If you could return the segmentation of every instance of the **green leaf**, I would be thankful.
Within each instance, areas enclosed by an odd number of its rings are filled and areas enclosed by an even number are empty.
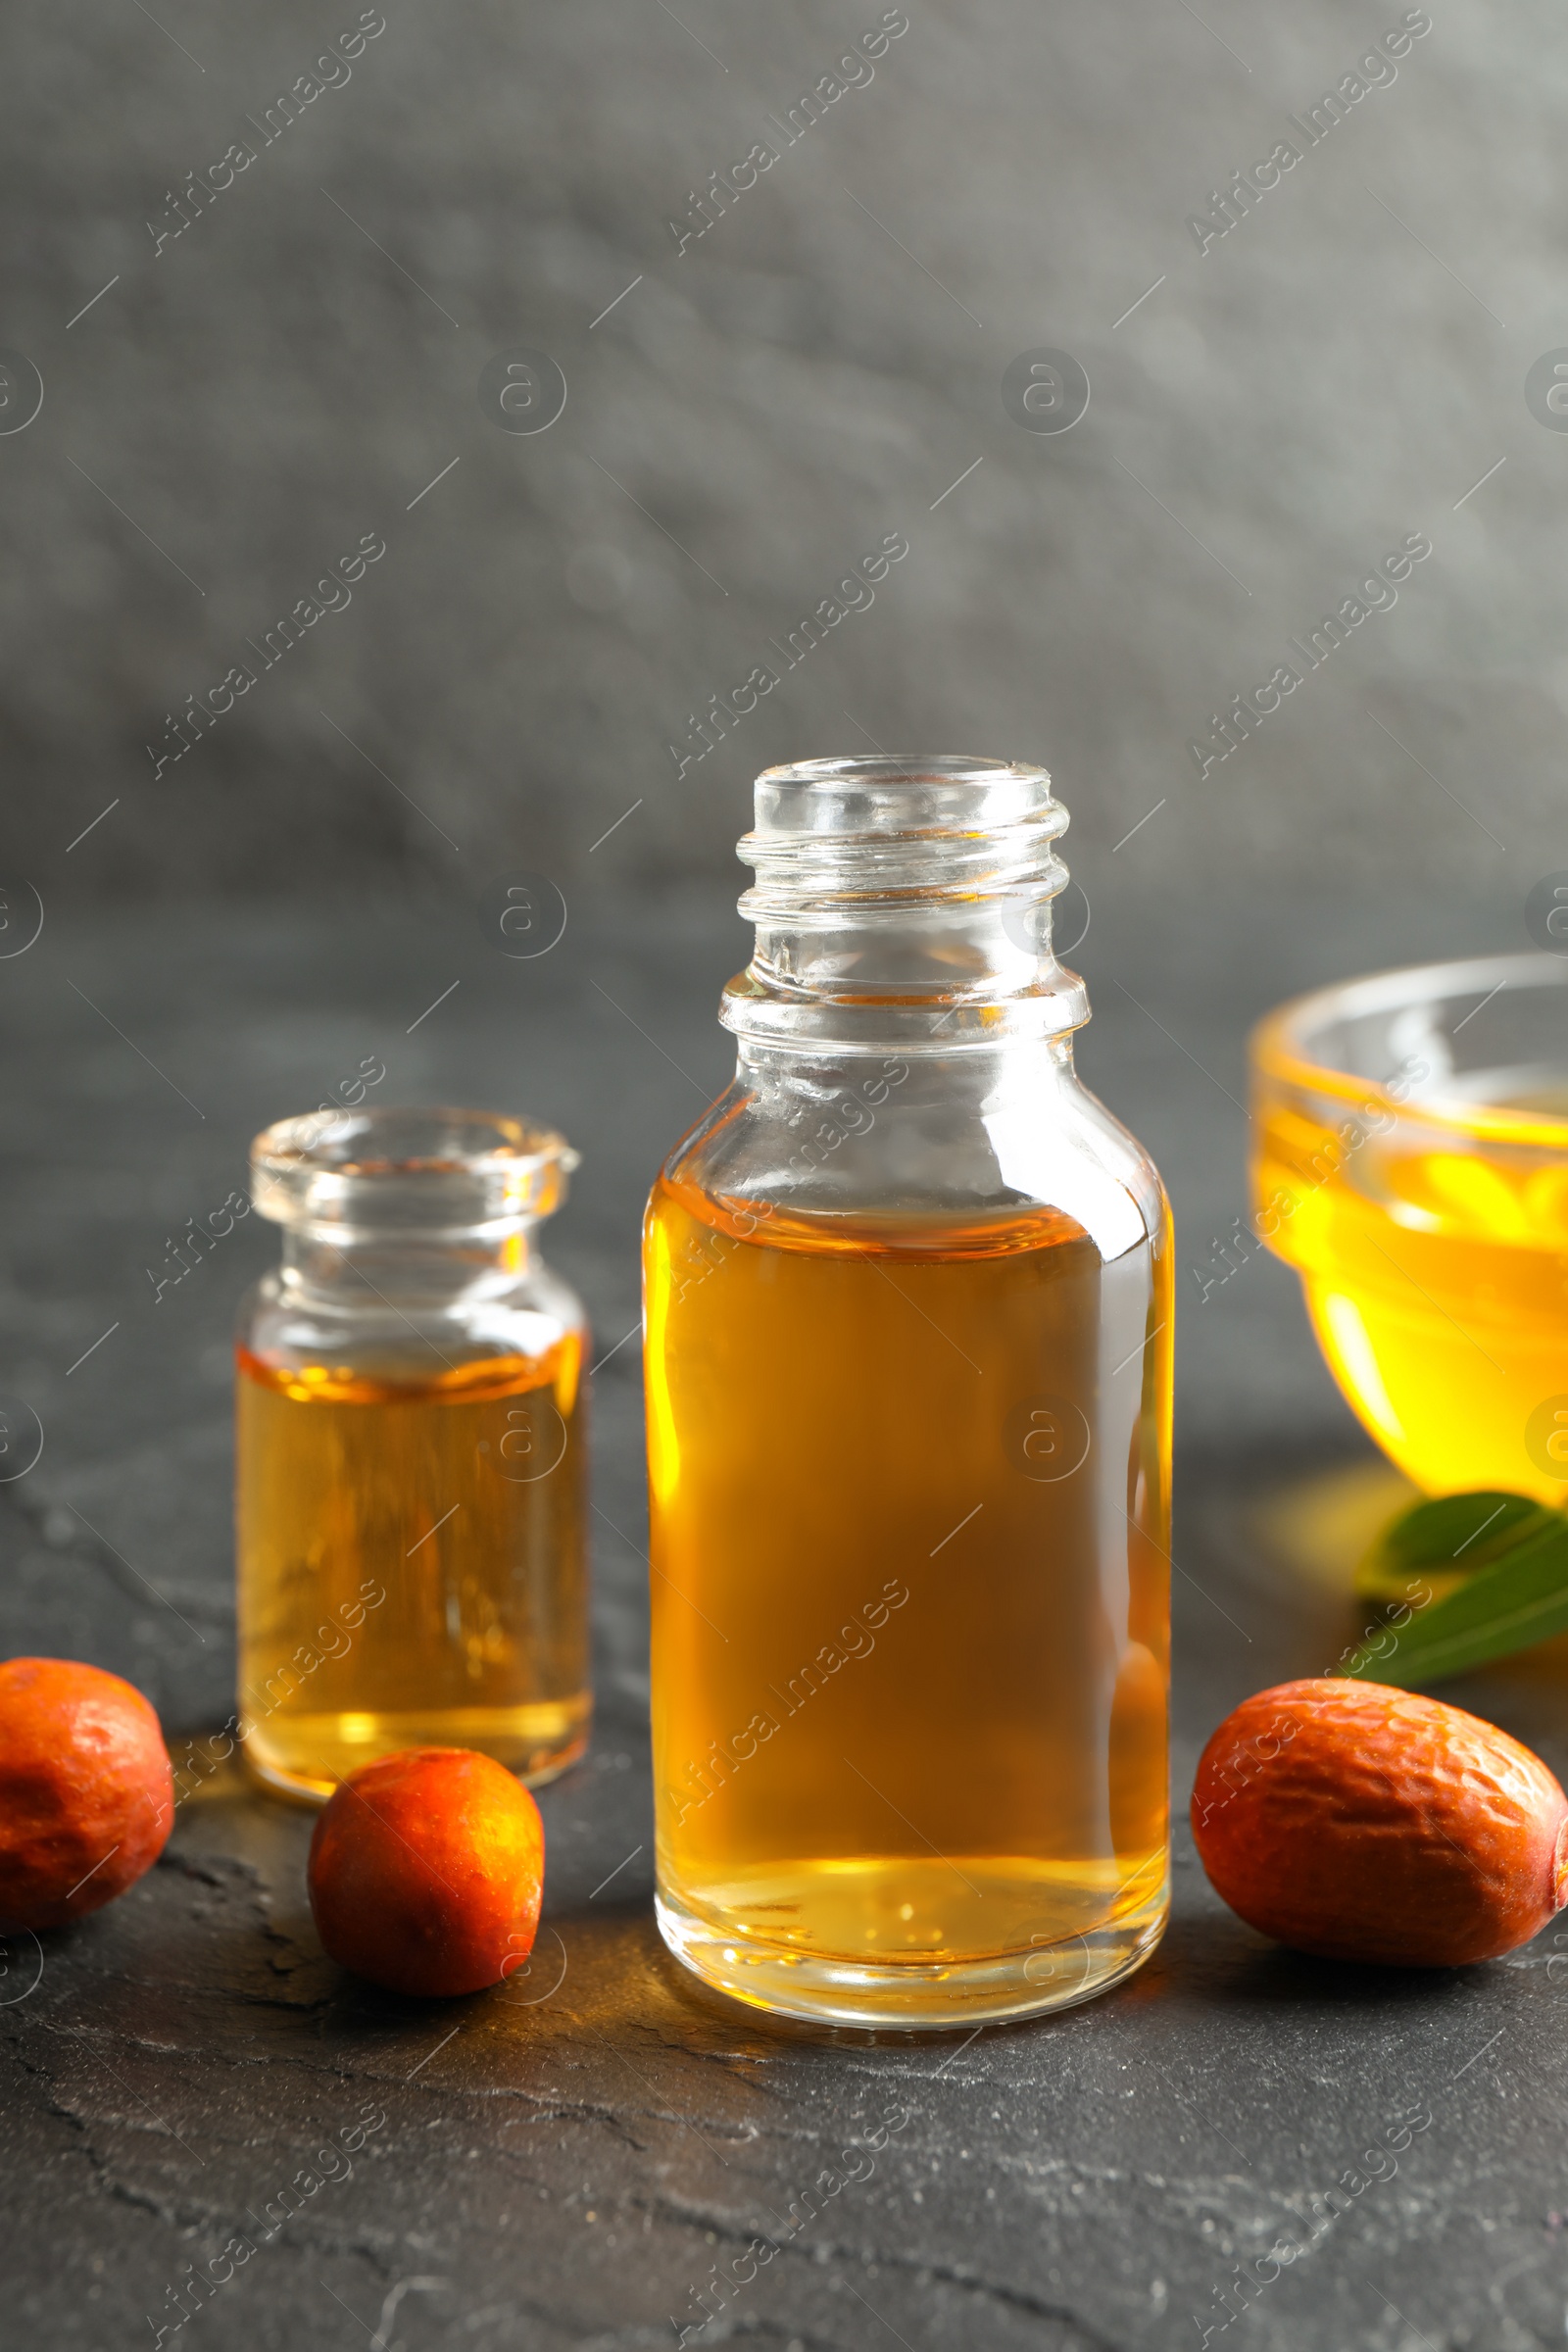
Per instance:
[[[1357,1566],[1353,1583],[1357,1597],[1380,1602],[1409,1601],[1412,1584],[1425,1583],[1433,1599],[1441,1599],[1478,1570],[1492,1565],[1561,1516],[1523,1494],[1492,1490],[1425,1499],[1397,1517],[1382,1531]]]
[[[1502,1560],[1477,1571],[1448,1595],[1419,1607],[1401,1627],[1391,1626],[1362,1642],[1345,1670],[1348,1675],[1403,1688],[1417,1688],[1457,1675],[1568,1631],[1568,1519],[1558,1512],[1543,1511],[1544,1526],[1528,1533]]]

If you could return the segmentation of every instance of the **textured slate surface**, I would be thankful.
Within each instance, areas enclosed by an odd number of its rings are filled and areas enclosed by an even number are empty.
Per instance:
[[[76,1930],[10,1948],[0,1987],[5,2295],[18,2339],[49,2352],[149,2343],[178,2316],[169,2291],[241,2235],[256,2247],[188,2328],[215,2342],[330,2352],[373,2339],[414,2352],[608,2352],[675,2343],[714,2274],[763,2236],[781,2247],[699,2338],[825,2352],[1128,2352],[1219,2339],[1235,2266],[1300,2245],[1231,2326],[1270,2352],[1508,2352],[1561,2341],[1567,2297],[1560,1930],[1505,1964],[1427,1979],[1313,1966],[1269,1948],[1217,1906],[1179,1833],[1174,1925],[1154,1962],[1119,1993],[1050,2023],[945,2037],[814,2036],[709,1998],[664,1956],[651,1922],[639,1400],[634,1344],[597,1381],[597,1733],[589,1761],[544,1795],[551,1864],[536,1976],[451,2006],[395,2001],[348,1982],[318,1953],[302,1893],[309,1819],[220,1777],[184,1809],[166,1860],[123,1900]],[[7,1059],[2,1385],[42,1416],[39,1465],[0,1494],[0,1649],[82,1654],[132,1675],[181,1735],[221,1721],[231,1673],[226,1331],[235,1297],[270,1252],[251,1222],[155,1306],[146,1275],[183,1221],[242,1183],[248,1135],[380,1054],[389,1095],[522,1104],[563,1124],[586,1158],[551,1242],[610,1348],[634,1322],[636,1216],[655,1163],[728,1066],[712,1002],[745,941],[716,892],[578,904],[555,952],[520,967],[492,955],[469,906],[434,892],[321,908],[64,915],[3,972]],[[1376,1507],[1370,1459],[1315,1359],[1290,1276],[1259,1258],[1201,1305],[1182,1277],[1176,1792],[1217,1717],[1247,1690],[1326,1664],[1359,1627],[1319,1523]],[[1205,924],[1178,898],[1099,886],[1081,957],[1097,1005],[1083,1066],[1157,1154],[1173,1189],[1184,1266],[1242,1206],[1241,1032],[1270,998],[1357,959],[1376,914],[1390,956],[1510,943],[1508,906],[1298,900],[1289,938],[1265,905]],[[1456,1690],[1568,1767],[1561,1667],[1544,1655]]]

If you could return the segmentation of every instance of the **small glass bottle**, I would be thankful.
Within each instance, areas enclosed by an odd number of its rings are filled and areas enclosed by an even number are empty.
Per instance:
[[[535,1784],[559,1774],[585,1750],[590,1713],[586,1535],[585,1318],[578,1298],[539,1259],[534,1229],[561,1204],[576,1156],[560,1136],[488,1111],[378,1108],[288,1119],[263,1132],[252,1149],[253,1205],[282,1227],[282,1262],[246,1296],[238,1321],[236,1493],[240,1720],[248,1767],[274,1789],[319,1801],[353,1766],[401,1748],[428,1744],[478,1748]]]
[[[1067,877],[1052,847],[1068,820],[1042,769],[953,758],[882,758],[775,767],[757,781],[755,830],[739,847],[758,878],[740,907],[758,926],[754,961],[726,990],[721,1018],[738,1036],[737,1079],[666,1161],[648,1207],[645,1254],[658,1918],[672,1951],[710,1984],[768,2010],[832,2022],[927,2028],[1023,2015],[1088,1998],[1141,1964],[1167,1913],[1168,1522],[1172,1292],[1169,1212],[1152,1163],[1073,1074],[1071,1033],[1089,1017],[1084,986],[1051,953],[1050,901]]]

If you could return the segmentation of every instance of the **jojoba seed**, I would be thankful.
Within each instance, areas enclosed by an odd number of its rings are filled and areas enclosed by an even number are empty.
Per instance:
[[[1195,1840],[1209,1881],[1228,1905],[1259,1932],[1305,1952],[1340,1960],[1442,1968],[1501,1956],[1532,1938],[1568,1900],[1568,1797],[1542,1760],[1510,1736],[1453,1705],[1416,1693],[1353,1679],[1321,1678],[1283,1684],[1247,1699],[1214,1732],[1200,1761],[1191,1806]]]
[[[397,1993],[435,1997],[464,1995],[502,1982],[526,1963],[537,1930],[544,1869],[544,1832],[536,1800],[498,1761],[472,1750],[424,1748],[394,1753],[361,1765],[339,1784],[317,1822],[308,1862],[308,1894],[322,1945],[338,1964]]]

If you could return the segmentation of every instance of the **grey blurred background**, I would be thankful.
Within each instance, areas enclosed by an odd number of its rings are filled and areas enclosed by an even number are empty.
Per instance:
[[[770,760],[885,745],[1042,758],[1073,808],[1069,853],[1101,891],[1179,890],[1204,927],[1261,890],[1289,910],[1315,884],[1357,894],[1371,910],[1436,881],[1484,898],[1506,931],[1532,878],[1560,864],[1566,438],[1526,409],[1526,371],[1568,335],[1559,161],[1568,56],[1546,1],[1434,0],[1430,32],[1206,252],[1186,224],[1238,167],[1250,168],[1405,14],[1396,3],[1140,0],[1109,10],[907,0],[907,31],[789,148],[778,122],[883,16],[876,3],[626,0],[370,10],[384,26],[289,123],[267,113],[360,18],[353,0],[242,10],[206,0],[13,0],[0,125],[1,344],[42,375],[37,419],[0,437],[6,804],[0,863],[73,903],[176,894],[340,893],[425,877],[462,892],[497,866],[542,867],[571,894],[710,876],[727,890],[751,775]],[[1185,745],[1410,532],[1435,554],[1238,753],[1200,781]],[[889,531],[910,554],[710,756],[680,773],[669,748]],[[1008,361],[1040,346],[1067,351],[1091,378],[1089,413],[1059,436],[1021,430],[1001,399]],[[504,432],[476,397],[485,362],[519,345],[549,354],[569,386],[564,414],[537,436]],[[270,671],[246,654],[368,532],[387,553]],[[250,659],[258,685],[154,781],[167,719]],[[761,140],[780,160],[680,252],[668,221]],[[223,193],[200,193],[235,141],[256,155]],[[26,413],[30,379],[13,366],[10,416]]]
[[[384,1061],[383,1097],[522,1107],[566,1129],[585,1160],[546,1248],[587,1296],[609,1360],[600,1376],[601,1590],[625,1595],[611,1672],[638,1708],[637,1215],[658,1161],[728,1073],[716,990],[747,951],[733,906],[753,773],[774,759],[889,747],[1041,758],[1072,809],[1070,952],[1096,1004],[1081,1066],[1159,1160],[1177,1209],[1183,1477],[1374,1459],[1316,1356],[1291,1275],[1256,1250],[1204,1293],[1246,1207],[1245,1031],[1279,997],[1358,968],[1527,944],[1525,896],[1568,861],[1562,781],[1565,436],[1545,395],[1567,331],[1559,158],[1568,56],[1545,1],[1439,0],[1408,40],[1400,6],[1156,0],[1102,11],[907,0],[902,30],[792,137],[790,115],[884,19],[878,5],[579,0],[571,7],[221,7],[217,0],[15,0],[0,102],[3,600],[0,1383],[47,1433],[37,1470],[0,1490],[5,1643],[126,1660],[183,1722],[220,1708],[228,1671],[228,1334],[237,1294],[276,1251],[255,1218],[162,1295],[175,1240],[243,1184],[249,1136]],[[1433,552],[1206,775],[1187,748],[1413,534]],[[548,955],[512,962],[485,930],[486,898],[521,868],[550,878],[568,919]],[[1090,405],[1065,432],[1026,430],[1002,394],[1009,365],[1046,348],[1088,372]],[[519,348],[546,356],[567,392],[548,430],[515,433],[479,391]],[[890,534],[909,552],[793,663],[789,634]],[[699,759],[691,723],[766,662],[780,682]],[[1217,193],[1287,139],[1301,159],[1218,234]],[[288,645],[276,629],[362,542],[385,549]],[[245,662],[256,680],[176,757],[178,715]],[[170,1659],[162,1593],[206,1633]],[[778,160],[739,195],[735,168],[762,141]],[[1330,89],[1345,117],[1311,140],[1302,123]]]

